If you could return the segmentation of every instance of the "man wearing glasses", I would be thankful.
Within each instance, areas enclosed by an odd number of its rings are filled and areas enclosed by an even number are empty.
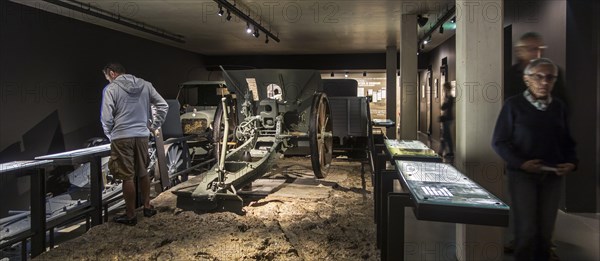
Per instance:
[[[554,99],[551,93],[557,80],[558,68],[552,61],[546,58],[539,58],[530,62],[524,70],[523,80],[527,88],[519,94],[511,97],[506,100],[498,117],[492,140],[492,147],[507,163],[508,186],[512,203],[511,208],[515,241],[514,260],[549,260],[551,255],[552,237],[561,195],[561,187],[563,176],[573,171],[577,163],[574,141],[571,136],[568,126],[566,106],[560,99]]]
[[[543,57],[543,53],[547,46],[545,46],[542,36],[534,32],[528,32],[521,36],[515,45],[514,49],[515,55],[518,61],[511,68],[507,75],[505,82],[504,100],[505,100],[512,96],[522,93],[527,87],[523,79],[523,71],[530,62],[531,60]],[[566,103],[565,89],[563,83],[563,79],[559,70],[557,78],[554,85],[554,97],[557,97]]]

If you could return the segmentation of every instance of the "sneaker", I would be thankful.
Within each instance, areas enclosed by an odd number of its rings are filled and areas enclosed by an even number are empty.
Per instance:
[[[113,221],[117,223],[119,223],[131,226],[135,226],[137,223],[137,217],[129,218],[128,218],[126,214],[124,214],[122,215],[113,217]]]
[[[143,208],[143,213],[144,217],[151,217],[157,214],[157,210],[153,208]]]

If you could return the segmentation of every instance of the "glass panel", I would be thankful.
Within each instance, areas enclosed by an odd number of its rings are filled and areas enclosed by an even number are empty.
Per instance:
[[[406,161],[396,160],[396,167],[401,178],[415,198],[418,204],[434,204],[455,206],[481,208],[500,209],[504,209],[508,210],[508,206],[495,196],[461,173],[452,166],[448,164],[428,162]]]

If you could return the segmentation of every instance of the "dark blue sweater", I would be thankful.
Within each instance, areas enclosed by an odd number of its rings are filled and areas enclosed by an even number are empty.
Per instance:
[[[561,100],[554,98],[545,112],[537,109],[520,94],[509,98],[505,102],[496,123],[492,140],[492,146],[496,153],[506,161],[508,169],[519,169],[525,161],[535,159],[542,159],[545,165],[552,166],[562,163],[572,163],[577,165],[577,159],[575,149],[575,143],[571,136],[568,126],[566,109],[565,105]]]

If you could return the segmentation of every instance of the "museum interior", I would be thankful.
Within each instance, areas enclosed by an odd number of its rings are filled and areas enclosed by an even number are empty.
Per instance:
[[[514,237],[519,222],[514,209],[522,199],[512,195],[512,168],[495,146],[500,119],[517,98],[545,110],[514,83],[515,77],[526,89],[534,78],[555,84],[546,106],[562,106],[561,121],[574,141],[575,169],[563,176],[561,164],[543,165],[539,175],[560,177],[557,214],[549,245],[549,260],[600,260],[600,17],[599,0],[426,0],[330,0],[210,0],[154,1],[10,0],[0,2],[0,260],[484,260],[519,260],[522,242]],[[140,179],[135,179],[136,222],[130,226],[112,221],[115,216],[125,212],[124,183],[109,171],[115,157],[100,120],[108,87],[105,66],[110,63],[123,64],[127,73],[149,82],[169,106],[162,127],[149,136],[148,144],[151,205],[159,214],[149,216],[141,198]],[[556,64],[556,75],[533,73],[519,63],[525,49]],[[510,120],[512,128],[543,128]],[[524,42],[531,36],[540,43],[531,50]],[[541,129],[540,138],[555,132]],[[548,145],[536,143],[533,149]]]

